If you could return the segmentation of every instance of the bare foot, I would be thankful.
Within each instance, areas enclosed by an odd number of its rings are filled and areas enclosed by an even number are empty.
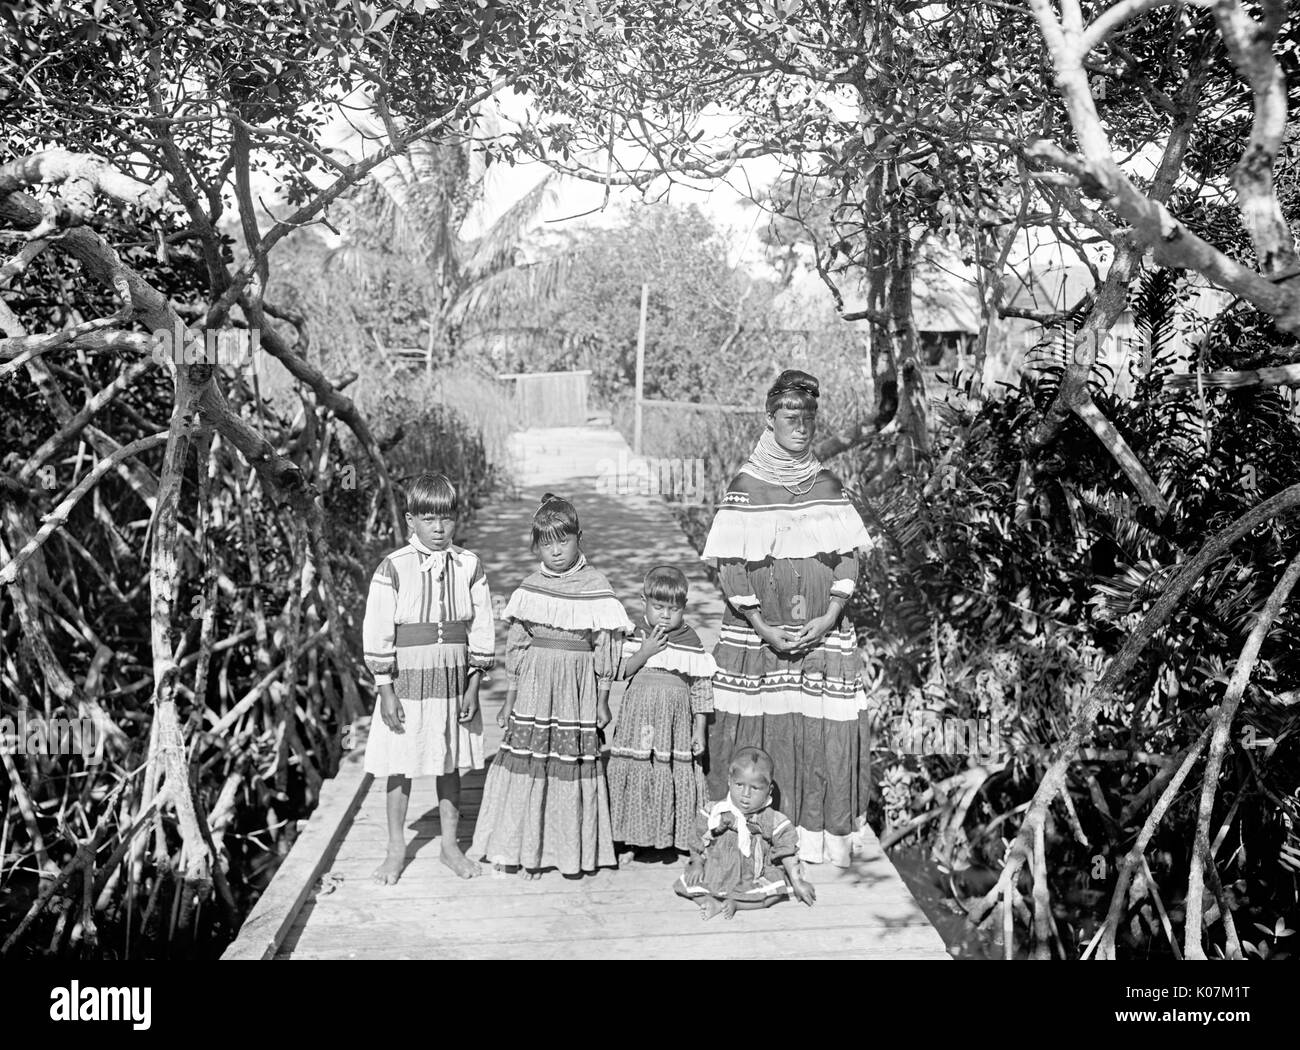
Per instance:
[[[709,897],[702,902],[702,920],[707,921],[724,912],[726,907],[724,903],[713,898]]]
[[[372,879],[377,883],[383,885],[395,884],[400,878],[405,863],[405,851],[395,851],[391,849],[387,853],[385,860],[372,874]]]
[[[456,843],[444,839],[440,851],[441,862],[459,877],[466,879],[473,878],[481,873],[479,865],[467,858]]]
[[[534,881],[540,879],[542,872],[539,870],[525,869],[521,869],[524,878],[529,881]]]
[[[722,911],[724,919],[729,920],[733,919],[737,912],[737,906],[735,901],[729,900],[723,904]]]
[[[616,854],[617,867],[621,869],[629,867],[635,859],[635,851],[630,847]]]

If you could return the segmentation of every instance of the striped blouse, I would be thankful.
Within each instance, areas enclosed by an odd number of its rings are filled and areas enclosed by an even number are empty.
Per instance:
[[[823,469],[809,492],[796,495],[742,473],[731,483],[717,511],[702,556],[717,565],[720,585],[727,602],[723,623],[746,623],[742,610],[759,607],[765,623],[793,626],[825,612],[831,597],[849,598],[856,587],[860,554],[874,545],[852,503],[845,497],[838,478]]]
[[[383,559],[371,579],[363,626],[364,660],[377,685],[392,683],[397,671],[396,625],[461,621],[467,624],[470,667],[489,670],[495,658],[494,623],[488,582],[479,558],[473,551],[453,545],[445,551],[432,551],[412,535],[408,543]]]

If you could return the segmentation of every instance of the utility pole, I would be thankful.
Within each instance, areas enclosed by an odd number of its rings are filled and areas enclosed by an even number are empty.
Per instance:
[[[644,376],[644,359],[647,319],[648,284],[643,283],[641,291],[640,313],[636,354],[633,453],[641,456],[642,450],[643,398]]]

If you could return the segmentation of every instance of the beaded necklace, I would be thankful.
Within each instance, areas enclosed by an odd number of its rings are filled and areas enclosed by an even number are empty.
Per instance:
[[[559,579],[566,578],[575,574],[582,569],[586,567],[587,563],[585,556],[581,551],[578,558],[572,566],[562,572],[554,572],[547,568],[544,563],[538,566],[543,576]]]
[[[764,431],[748,460],[740,470],[768,484],[780,485],[793,495],[804,495],[811,491],[823,466],[809,449],[800,454],[793,454],[778,444],[771,430]]]

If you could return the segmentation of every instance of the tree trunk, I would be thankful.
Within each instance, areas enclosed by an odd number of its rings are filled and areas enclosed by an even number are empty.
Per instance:
[[[862,222],[868,237],[866,257],[868,311],[870,320],[870,349],[878,405],[884,406],[892,393],[898,406],[894,417],[897,433],[892,466],[910,472],[930,453],[929,422],[924,380],[918,355],[918,339],[913,315],[912,284],[913,247],[908,217],[901,199],[900,166],[888,141],[889,128],[867,124],[870,114],[880,112],[898,89],[890,77],[858,81],[863,135],[878,158],[867,179]],[[895,50],[891,15],[875,16],[871,30],[882,68],[888,69]]]

